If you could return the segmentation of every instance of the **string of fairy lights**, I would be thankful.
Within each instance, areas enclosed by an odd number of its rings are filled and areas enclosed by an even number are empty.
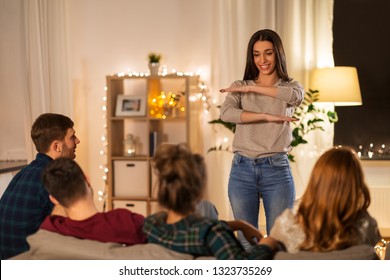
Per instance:
[[[107,107],[107,86],[105,86],[104,89],[104,94],[102,98],[102,114],[103,132],[101,136],[102,147],[99,153],[102,159],[101,160],[101,164],[100,162],[99,169],[103,171],[102,179],[104,183],[104,187],[100,190],[97,192],[98,196],[98,201],[103,202],[103,209],[105,209],[106,196],[107,180],[108,167],[107,166],[107,160],[106,153],[108,144],[107,139],[107,113],[106,115]]]

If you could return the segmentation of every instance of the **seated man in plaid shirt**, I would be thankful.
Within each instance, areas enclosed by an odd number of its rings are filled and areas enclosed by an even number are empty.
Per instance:
[[[69,117],[58,114],[48,113],[39,116],[35,121],[31,130],[31,136],[38,153],[33,161],[15,175],[6,189],[0,201],[0,245],[1,259],[7,259],[29,250],[29,246],[26,239],[30,235],[36,232],[45,217],[51,213],[54,205],[49,199],[48,193],[44,187],[42,181],[42,172],[46,165],[54,159],[61,157],[67,157],[73,160],[76,156],[75,153],[76,147],[81,141],[76,137],[73,122]]]

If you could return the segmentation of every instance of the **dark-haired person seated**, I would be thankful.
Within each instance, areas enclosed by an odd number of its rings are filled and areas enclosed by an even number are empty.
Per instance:
[[[106,212],[98,212],[93,199],[93,190],[79,165],[74,161],[67,158],[59,158],[48,164],[43,173],[43,182],[49,194],[50,199],[54,204],[62,206],[67,216],[51,215],[46,217],[40,228],[46,230],[64,235],[104,242],[111,242],[120,243],[126,245],[132,245],[146,242],[146,238],[142,230],[144,219],[142,215],[134,213],[126,209],[116,209]]]
[[[0,203],[0,243],[1,259],[8,259],[21,253],[29,250],[29,246],[26,240],[27,236],[35,233],[46,216],[55,210],[46,190],[43,185],[41,177],[42,171],[46,165],[54,159],[61,157],[66,157],[73,160],[76,156],[75,153],[77,144],[81,141],[75,136],[74,123],[69,117],[63,115],[51,113],[46,113],[39,116],[32,125],[31,132],[31,137],[38,153],[35,159],[15,175],[9,184],[1,198]]]

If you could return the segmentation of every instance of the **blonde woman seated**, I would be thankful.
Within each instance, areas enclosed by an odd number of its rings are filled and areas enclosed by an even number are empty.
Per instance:
[[[154,169],[158,177],[158,200],[160,205],[167,210],[150,216],[145,219],[144,230],[149,243],[156,243],[179,252],[191,254],[195,256],[213,256],[218,259],[272,259],[277,242],[271,238],[263,238],[260,232],[255,228],[247,223],[239,221],[225,222],[204,217],[196,213],[196,206],[202,198],[205,187],[206,178],[205,173],[205,164],[202,156],[198,154],[192,154],[188,147],[183,144],[178,145],[162,144],[157,149],[153,162]],[[241,230],[247,239],[252,241],[255,237],[259,242],[250,252],[246,252],[234,235],[233,230]]]
[[[296,209],[287,209],[277,218],[271,231],[270,235],[284,244],[288,252],[295,253],[300,250],[322,252],[344,249],[354,245],[367,244],[374,246],[381,238],[377,226],[376,220],[370,216],[367,210],[370,204],[370,196],[359,160],[353,149],[346,147],[335,147],[324,153],[317,161],[312,171],[307,188],[299,204]]]

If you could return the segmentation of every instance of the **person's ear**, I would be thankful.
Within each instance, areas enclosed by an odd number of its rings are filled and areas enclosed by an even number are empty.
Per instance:
[[[85,181],[87,185],[87,186],[91,188],[91,185],[89,177],[84,173],[84,175],[83,173]]]
[[[61,153],[62,149],[62,142],[57,140],[53,141],[53,142],[51,146],[52,150],[57,153]]]
[[[51,195],[49,193],[49,198],[52,203],[56,205],[60,205],[60,204],[57,199],[56,199]]]

